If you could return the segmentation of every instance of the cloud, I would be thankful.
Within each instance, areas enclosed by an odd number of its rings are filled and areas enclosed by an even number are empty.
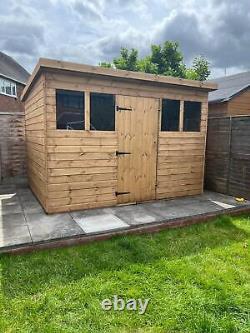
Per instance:
[[[226,66],[228,73],[246,70],[250,68],[250,42],[250,2],[246,0],[237,1],[231,0],[209,0],[205,2],[198,0],[178,0],[174,1],[166,0],[75,0],[9,0],[8,6],[0,2],[0,50],[13,56],[31,71],[40,56],[56,58],[72,61],[96,64],[100,61],[109,60],[118,55],[121,46],[138,48],[140,55],[145,55],[149,50],[151,43],[161,43],[168,39],[178,41],[184,53],[185,61],[190,64],[194,56],[201,54],[207,57],[213,65],[213,74],[222,74]]]
[[[162,43],[166,40],[178,41],[185,56],[188,61],[192,58],[197,55],[197,50],[205,49],[204,36],[202,32],[197,19],[195,15],[187,13],[181,12],[183,13],[177,13],[170,19],[164,20],[162,24],[156,29],[154,38],[157,42]]]
[[[35,55],[37,54],[37,49],[40,43],[42,43],[44,39],[43,33],[43,27],[38,25],[32,24],[32,25],[24,22],[7,20],[2,20],[0,27],[0,47],[8,51],[16,53],[32,54]]]
[[[91,1],[82,1],[78,0],[80,1],[75,1],[72,6],[73,10],[85,20],[89,23],[94,21],[95,24],[96,22],[97,21],[101,21],[103,20],[103,16],[101,10],[101,3],[97,1],[89,2]]]

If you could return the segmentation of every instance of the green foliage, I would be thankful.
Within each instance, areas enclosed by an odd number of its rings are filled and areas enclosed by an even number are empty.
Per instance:
[[[101,62],[100,61],[99,66],[106,68],[112,68],[113,67],[111,63],[109,62]]]
[[[194,58],[193,63],[192,69],[193,69],[195,73],[197,73],[198,80],[203,81],[207,79],[211,73],[210,69],[209,68],[210,65],[208,61],[202,56],[197,56],[199,57]]]
[[[134,71],[138,71],[138,52],[136,49],[132,48],[130,52],[127,48],[121,48],[120,55],[120,56],[116,58],[115,57],[113,61],[115,68],[125,70]]]
[[[186,79],[195,80],[199,80],[199,77],[197,72],[192,68],[187,68],[185,73],[185,77]]]
[[[151,48],[151,60],[153,64],[157,65],[158,70],[158,74],[165,75],[175,76],[178,77],[185,77],[185,66],[183,62],[183,56],[180,50],[179,49],[179,45],[177,42],[167,41],[162,45],[164,46],[158,45],[152,45]]]
[[[0,333],[29,333],[37,332],[48,333],[56,332],[69,333],[118,333],[245,333],[250,332],[250,287],[249,283],[250,263],[250,216],[240,216],[235,218],[219,217],[214,221],[183,228],[166,230],[162,232],[153,234],[116,237],[110,240],[69,248],[36,252],[24,255],[1,255],[0,260],[0,277],[1,281],[0,296]],[[133,311],[102,311],[100,303],[103,299],[118,295],[127,300],[133,298],[151,298],[145,315],[141,315]]]
[[[156,64],[152,63],[151,58],[152,57],[148,56],[144,58],[138,60],[138,67],[139,71],[148,73],[157,74],[158,74],[158,68]]]
[[[187,68],[184,62],[182,53],[177,42],[173,41],[166,41],[161,45],[151,44],[151,53],[143,58],[139,59],[137,50],[133,48],[130,51],[126,48],[121,48],[119,57],[114,58],[112,62],[103,62],[98,65],[108,68],[112,67],[125,70],[134,71],[138,71],[155,74],[164,75],[168,75],[176,77],[185,78],[196,80],[206,80],[210,74],[209,63],[204,57],[200,56],[194,58],[193,63],[191,68]]]

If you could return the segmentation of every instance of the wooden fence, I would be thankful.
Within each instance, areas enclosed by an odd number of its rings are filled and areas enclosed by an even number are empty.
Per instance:
[[[22,177],[26,175],[26,160],[25,137],[24,115],[20,112],[0,112],[0,184],[8,179],[12,179],[15,177]]]
[[[207,144],[206,157],[205,186],[207,189],[227,194],[238,197],[242,197],[250,199],[250,116],[238,116],[236,117],[214,118],[210,118],[208,122]]]

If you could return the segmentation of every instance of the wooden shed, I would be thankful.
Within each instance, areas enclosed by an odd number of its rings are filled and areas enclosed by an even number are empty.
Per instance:
[[[216,79],[212,82],[218,84],[218,90],[209,93],[209,113],[206,158],[206,174],[205,181],[207,189],[220,192],[231,195],[250,199],[250,72],[245,72]]]
[[[22,99],[25,103],[25,117],[28,163],[28,175],[30,187],[48,213],[60,212],[133,203],[158,199],[200,194],[203,190],[204,162],[208,106],[208,92],[217,88],[215,84],[135,72],[124,71],[46,59],[40,59],[22,95]]]

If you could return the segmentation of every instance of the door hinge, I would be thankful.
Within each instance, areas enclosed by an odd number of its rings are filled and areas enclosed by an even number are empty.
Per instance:
[[[117,192],[116,190],[115,194],[116,196],[121,195],[128,194],[131,192]]]
[[[124,107],[116,106],[116,111],[119,111],[117,112],[122,111],[132,111],[132,108],[128,108]]]
[[[121,155],[132,154],[129,152],[124,152],[116,151],[116,156]]]

